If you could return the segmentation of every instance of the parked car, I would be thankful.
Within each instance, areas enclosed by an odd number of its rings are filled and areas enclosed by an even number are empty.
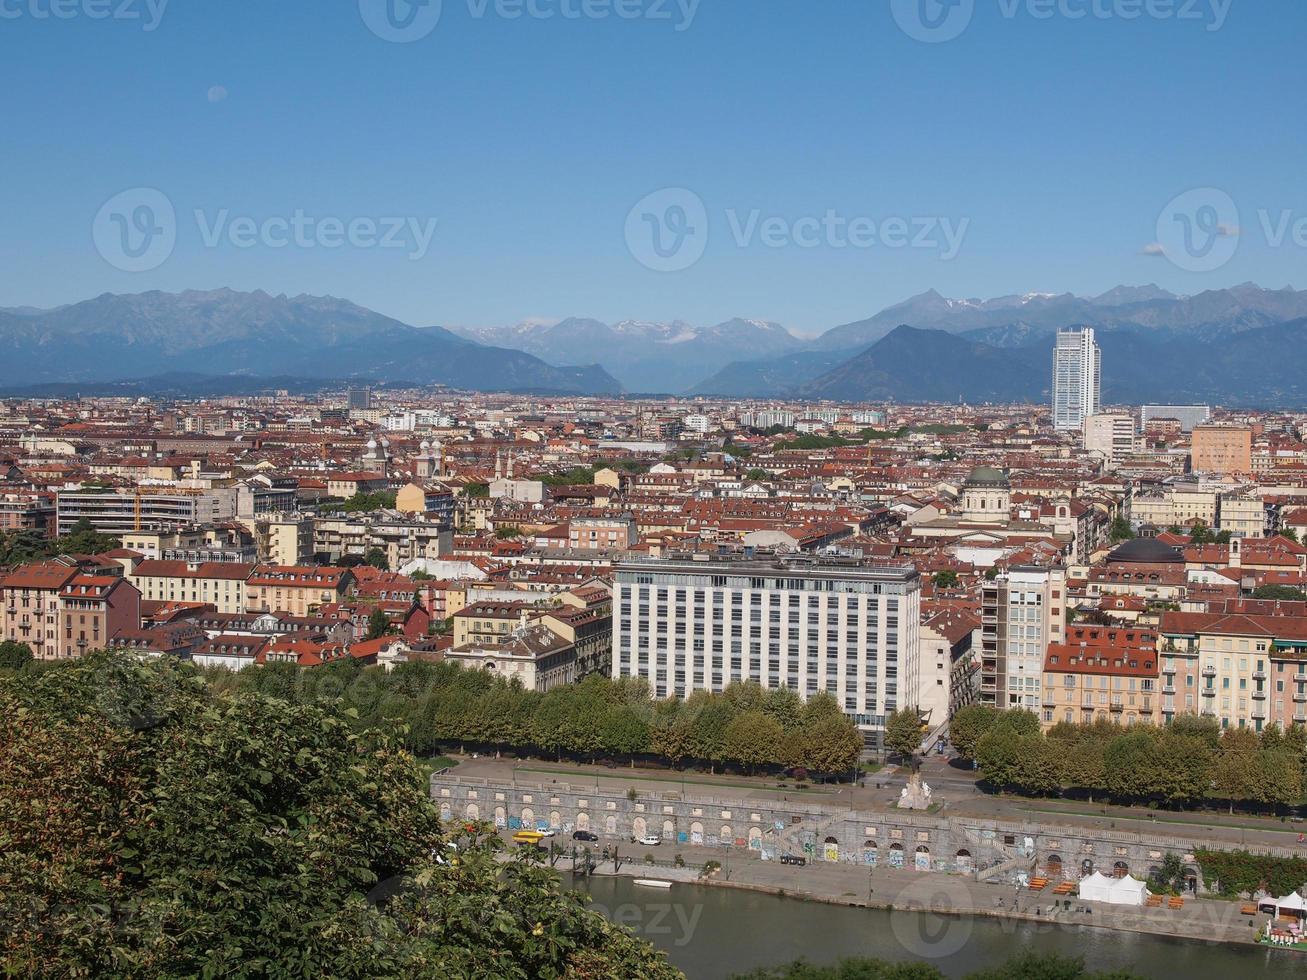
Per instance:
[[[806,866],[806,857],[797,855],[787,855],[781,855],[780,862],[787,865]]]
[[[550,828],[536,830],[544,838],[551,838],[555,836],[555,829]]]
[[[662,841],[660,835],[649,834],[638,837],[632,837],[632,843],[648,846],[656,846],[661,845]]]
[[[512,835],[513,842],[519,845],[538,846],[545,835],[537,831],[531,830],[519,830]]]
[[[599,836],[591,831],[583,830],[578,830],[572,833],[572,840],[587,842],[598,842]]]

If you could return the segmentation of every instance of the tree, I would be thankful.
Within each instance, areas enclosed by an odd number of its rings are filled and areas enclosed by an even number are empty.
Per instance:
[[[934,573],[932,580],[934,586],[937,590],[955,588],[959,585],[959,577],[957,572],[953,570],[944,570]]]
[[[56,553],[96,555],[119,548],[121,543],[118,538],[98,532],[87,518],[83,517],[74,523],[67,534],[58,539]]]
[[[1253,597],[1257,599],[1289,601],[1307,601],[1307,592],[1290,586],[1282,585],[1263,585],[1254,590]]]
[[[19,670],[34,659],[30,648],[27,644],[13,641],[0,642],[0,669]]]
[[[887,748],[906,760],[914,754],[920,747],[922,739],[922,728],[920,710],[916,707],[910,707],[893,712],[885,722],[885,743]]]
[[[365,636],[365,640],[374,640],[386,636],[390,630],[390,622],[385,612],[379,608],[375,608],[368,618],[368,626]]]
[[[802,767],[818,773],[828,774],[848,772],[856,766],[863,748],[863,739],[856,727],[847,717],[841,715],[837,717],[825,716],[807,726],[802,738],[800,750]]]
[[[1190,531],[1190,543],[1194,545],[1201,545],[1213,543],[1213,537],[1210,530],[1206,524],[1201,521],[1197,521],[1192,527]]]
[[[0,948],[0,974],[17,975],[176,977],[230,975],[376,977],[432,976],[575,977],[625,976],[667,980],[679,976],[650,947],[586,910],[583,899],[561,890],[553,873],[524,855],[502,864],[497,838],[477,826],[468,831],[442,829],[421,768],[387,736],[359,730],[336,710],[243,692],[215,695],[194,668],[164,659],[143,663],[126,656],[95,654],[45,671],[0,681],[0,835],[7,908]]]
[[[780,764],[782,754],[782,746],[785,734],[779,723],[759,710],[752,710],[739,715],[726,726],[724,737],[724,753],[727,759],[744,765],[751,774],[758,766]]]
[[[950,723],[949,734],[950,742],[964,758],[974,760],[976,756],[976,748],[981,738],[993,728],[1000,712],[989,705],[975,704],[964,707],[955,713]]]
[[[374,547],[367,550],[364,556],[364,563],[372,567],[385,571],[389,571],[389,560],[387,554],[383,549]]]
[[[975,759],[989,782],[1002,788],[1017,787],[1021,780],[1021,755],[1023,739],[1008,727],[995,727],[980,738],[975,748]]]
[[[1128,519],[1123,516],[1118,516],[1111,523],[1109,530],[1109,540],[1114,543],[1130,540],[1136,536],[1134,531]]]
[[[505,541],[517,539],[522,536],[522,532],[521,528],[515,525],[501,525],[495,528],[494,534],[497,540]]]

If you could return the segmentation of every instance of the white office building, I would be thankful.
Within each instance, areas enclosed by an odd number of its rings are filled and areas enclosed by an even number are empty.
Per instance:
[[[719,692],[732,683],[752,680],[769,689],[787,686],[804,698],[818,691],[828,691],[862,730],[869,747],[878,745],[886,716],[916,698],[920,672],[920,578],[911,567],[871,567],[852,560],[766,555],[756,558],[678,558],[622,563],[616,570],[612,669],[614,677],[644,677],[657,697],[682,697],[701,689]]]
[[[1096,343],[1094,329],[1085,327],[1059,330],[1054,351],[1052,394],[1053,422],[1055,429],[1066,431],[1082,430],[1087,419],[1099,412],[1101,388],[1101,350]]]
[[[1100,457],[1107,465],[1112,465],[1136,452],[1136,425],[1132,415],[1125,413],[1092,414],[1085,420],[1083,446],[1086,451]]]

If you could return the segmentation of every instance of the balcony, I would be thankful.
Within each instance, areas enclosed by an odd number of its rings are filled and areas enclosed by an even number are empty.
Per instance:
[[[1175,686],[1172,684],[1167,684],[1162,687],[1161,691],[1162,695],[1173,696],[1177,693]]]
[[[1255,681],[1263,681],[1267,680],[1267,672],[1263,670],[1258,670],[1253,672],[1252,676]]]
[[[1265,720],[1267,717],[1267,709],[1265,705],[1257,705],[1253,707],[1251,717],[1256,720]]]
[[[1123,702],[1117,701],[1113,701],[1110,706],[1110,710],[1113,712],[1122,712],[1124,708]]]
[[[1307,672],[1301,670],[1293,676],[1293,681],[1299,684],[1307,684]]]
[[[1177,671],[1177,667],[1173,665],[1164,665],[1161,669],[1162,674],[1169,674],[1174,675]]]
[[[1257,689],[1250,693],[1254,700],[1265,700],[1268,696],[1268,691],[1264,689]]]
[[[1293,701],[1297,703],[1307,703],[1307,691],[1300,691],[1293,693]]]
[[[1217,674],[1217,669],[1212,665],[1202,667],[1202,677],[1215,677]]]
[[[1201,691],[1202,696],[1206,698],[1215,698],[1217,691],[1213,688],[1203,688]]]

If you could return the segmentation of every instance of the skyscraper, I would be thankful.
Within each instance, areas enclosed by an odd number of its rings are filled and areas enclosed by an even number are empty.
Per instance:
[[[1055,346],[1052,391],[1053,425],[1057,430],[1079,430],[1083,428],[1086,418],[1099,413],[1101,377],[1101,350],[1096,343],[1094,329],[1086,327],[1059,330]]]

